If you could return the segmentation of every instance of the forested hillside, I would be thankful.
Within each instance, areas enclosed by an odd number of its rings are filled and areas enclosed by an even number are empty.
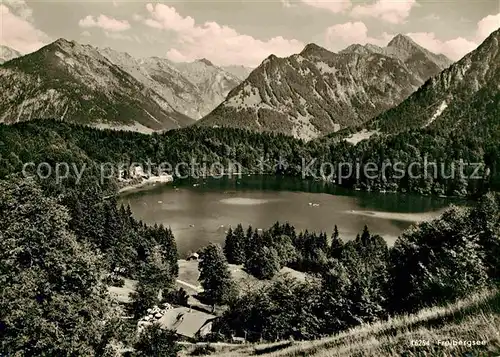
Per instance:
[[[0,327],[0,357],[380,357],[500,357],[500,13],[496,1],[382,0],[216,1],[216,6],[206,1],[62,1],[2,0],[0,7]]]
[[[167,162],[173,166],[183,162],[190,163],[193,159],[200,163],[210,164],[219,162],[226,167],[235,162],[240,163],[244,173],[275,173],[335,181],[343,186],[368,190],[407,191],[428,194],[464,196],[470,194],[478,194],[499,185],[498,169],[500,165],[500,137],[496,135],[471,135],[470,131],[445,133],[433,128],[409,131],[393,136],[375,136],[356,145],[334,138],[328,138],[306,143],[288,136],[265,133],[261,134],[239,129],[192,127],[149,136],[135,133],[100,130],[50,120],[34,123],[21,123],[11,126],[0,126],[1,178],[12,172],[20,172],[25,162],[84,162],[124,164],[129,165],[134,162],[146,164],[149,160],[157,165]],[[356,172],[356,164],[361,168],[374,165],[380,169],[376,173]],[[492,133],[496,120],[483,127],[484,133]],[[192,173],[186,165],[178,167],[181,174]],[[195,168],[196,174],[203,174],[199,168]],[[464,172],[460,173],[461,159]],[[352,172],[347,169],[350,164]]]
[[[315,275],[318,279],[301,282],[291,278],[284,278],[260,289],[251,289],[243,296],[229,304],[229,308],[218,323],[218,333],[229,336],[234,332],[252,341],[265,340],[270,341],[287,339],[291,336],[296,340],[309,340],[339,332],[360,324],[370,323],[404,313],[414,313],[422,308],[449,303],[496,283],[499,277],[499,261],[500,196],[492,194],[482,197],[474,208],[452,207],[438,219],[417,225],[404,232],[392,247],[388,247],[383,238],[370,233],[367,227],[353,240],[344,242],[336,229],[330,238],[324,233],[298,232],[289,224],[277,224],[262,233],[249,229],[245,235],[241,226],[228,234],[225,249],[228,262],[244,264],[246,270],[261,279],[269,279],[278,271],[280,266],[289,266]]]
[[[161,345],[173,357],[178,350],[173,334],[153,328],[140,338],[116,316],[127,314],[135,321],[145,314],[148,308],[159,303],[160,290],[171,301],[185,301],[185,294],[173,288],[178,272],[176,244],[170,228],[147,226],[133,218],[128,207],[117,207],[115,177],[103,179],[100,165],[156,162],[189,163],[194,158],[201,162],[240,162],[244,172],[264,172],[269,174],[302,175],[302,161],[383,163],[391,159],[409,165],[426,157],[452,162],[460,160],[487,163],[491,173],[473,181],[459,177],[421,180],[379,176],[376,180],[346,176],[343,185],[368,189],[392,188],[423,193],[471,194],[480,195],[498,182],[499,144],[490,137],[485,141],[461,133],[445,136],[433,129],[417,130],[390,137],[374,137],[355,146],[343,141],[327,139],[307,143],[284,135],[260,134],[238,129],[188,128],[150,135],[96,129],[48,119],[0,126],[1,181],[0,188],[1,290],[8,299],[0,301],[0,322],[3,352],[15,354],[20,351],[68,356],[79,350],[91,356],[103,356],[114,346],[133,346],[138,354]],[[201,276],[206,301],[224,307],[225,311],[214,326],[215,333],[207,337],[211,341],[230,341],[232,334],[243,335],[251,341],[295,338],[303,340],[340,332],[360,324],[384,320],[390,315],[413,312],[423,307],[452,302],[481,290],[491,288],[498,281],[500,203],[498,194],[488,193],[472,208],[452,208],[437,220],[421,224],[405,232],[392,247],[388,247],[383,238],[370,234],[368,227],[353,241],[346,242],[334,231],[331,237],[324,232],[298,232],[289,224],[278,224],[263,232],[240,228],[228,233],[225,252],[215,246],[203,251],[207,270]],[[301,270],[316,278],[303,282],[284,278],[252,291],[235,294],[232,282],[214,280],[209,271],[213,260],[229,280],[226,259],[233,263],[242,264],[245,270],[259,279],[270,279],[281,266]],[[104,282],[118,286],[123,276],[137,280],[137,287],[131,296],[132,302],[126,311],[117,308],[103,292]],[[85,169],[80,179],[76,172],[59,182],[45,170],[62,162]],[[29,163],[47,163],[37,177],[29,179],[22,176],[23,165]],[[55,321],[61,330],[60,335],[44,330]],[[315,176],[320,171],[312,165],[308,175]],[[118,268],[121,276],[108,275]],[[262,158],[268,160],[269,166],[261,166]],[[69,343],[71,337],[78,336],[78,342]]]
[[[312,341],[282,341],[271,343],[244,345],[238,348],[221,346],[214,354],[219,357],[239,357],[259,355],[265,357],[297,357],[301,356],[328,357],[356,356],[363,357],[382,356],[399,357],[406,354],[448,356],[452,347],[454,355],[491,356],[497,355],[500,350],[500,340],[499,336],[500,322],[500,294],[496,291],[475,294],[448,305],[423,309],[415,314],[398,316],[387,321],[366,324],[328,337]],[[466,338],[470,343],[457,344],[458,340],[463,342]],[[188,356],[191,352],[186,351],[182,356]],[[216,345],[211,345],[214,350]],[[456,345],[452,345],[454,340]]]
[[[121,317],[128,313],[143,314],[147,308],[155,304],[160,288],[166,293],[172,290],[177,271],[177,252],[174,237],[170,230],[160,226],[148,226],[134,219],[128,207],[119,207],[115,198],[105,198],[107,183],[100,184],[96,174],[89,171],[78,185],[72,179],[57,185],[53,179],[46,180],[26,179],[16,175],[0,181],[0,292],[0,355],[66,356],[111,356],[122,341],[128,344],[133,343],[134,331],[130,334]],[[133,299],[132,312],[124,311],[111,301],[106,290],[106,283],[117,283],[115,277],[108,273],[118,269],[126,277],[138,279],[142,288]]]
[[[500,188],[500,93],[498,89],[498,59],[500,29],[490,35],[477,49],[429,81],[399,106],[383,114],[365,127],[357,128],[368,132],[370,138],[356,144],[343,133],[307,142],[280,134],[254,133],[244,129],[220,128],[196,126],[148,136],[133,133],[102,131],[50,120],[0,127],[0,152],[1,156],[0,177],[22,170],[22,164],[31,161],[39,163],[49,160],[123,164],[152,162],[156,164],[169,163],[171,167],[194,160],[208,164],[220,163],[227,168],[232,163],[239,163],[243,171],[249,173],[276,173],[332,181],[347,187],[367,190],[417,192],[423,194],[463,196],[481,194],[492,188]],[[306,54],[314,57],[325,52],[310,46]],[[194,171],[184,165],[178,173],[185,174]],[[399,39],[398,47],[409,43]],[[369,165],[377,170],[365,171]],[[200,168],[195,168],[194,172],[201,174]]]

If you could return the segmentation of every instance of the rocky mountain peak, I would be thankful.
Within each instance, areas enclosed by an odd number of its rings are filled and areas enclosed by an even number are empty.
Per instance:
[[[146,88],[150,88],[161,98],[163,102],[167,103],[177,111],[192,118],[198,119],[212,110],[223,101],[230,90],[238,85],[242,81],[211,62],[205,58],[198,59],[191,62],[176,62],[160,57],[135,58],[127,53],[115,51],[111,49],[98,50],[113,63],[143,84]]]
[[[364,52],[365,48],[365,47],[359,44],[352,44],[340,52],[360,52],[360,51]]]
[[[127,58],[132,58],[134,57],[127,52],[117,51],[109,47],[107,47],[102,50],[99,51],[102,53],[115,53]]]
[[[402,34],[398,34],[388,43],[387,47],[392,47],[406,50],[416,48],[422,48],[408,36]]]
[[[434,126],[444,130],[461,132],[479,130],[484,133],[491,124],[497,125],[499,116],[498,91],[500,87],[500,29],[491,34],[478,48],[466,55],[460,60],[436,75],[431,77],[422,87],[399,105],[384,113],[374,120],[368,127],[392,134],[411,129]]]
[[[373,45],[369,45],[353,44],[339,52],[342,53],[354,53],[362,55],[366,55],[372,53],[376,53],[380,52],[371,47]],[[378,46],[374,46],[372,47],[376,47]]]
[[[237,78],[241,81],[242,81],[247,78],[249,74],[253,71],[254,68],[246,67],[242,65],[231,65],[227,66],[221,67],[222,69],[231,74]]]
[[[263,62],[267,62],[271,61],[271,62],[276,60],[279,58],[276,55],[272,54],[268,56]]]
[[[143,128],[157,130],[176,128],[192,123],[193,120],[178,112],[152,88],[148,87],[106,56],[105,52],[90,45],[84,45],[64,39],[59,39],[37,51],[10,62],[0,68],[0,122],[10,123],[17,120],[26,120],[46,118],[56,118],[93,125],[102,124],[132,128]],[[8,93],[16,93],[15,97]]]
[[[500,28],[495,31],[491,33],[478,49],[479,50],[489,52],[494,51],[495,54],[498,55],[498,53],[500,42]]]
[[[81,45],[74,41],[65,39],[64,38],[60,38],[55,41],[47,46],[48,47],[59,47],[64,49],[77,47]]]
[[[209,60],[205,58],[201,58],[203,59],[199,59],[196,61],[204,64],[208,66],[215,67],[215,65]]]
[[[272,54],[263,60],[263,61],[255,70],[250,73],[250,75],[254,75],[256,73],[260,73],[261,71],[271,67],[274,67],[278,65],[280,58],[273,54]]]
[[[314,43],[308,43],[300,53],[301,56],[306,57],[314,56],[317,57],[330,56],[334,54],[335,53],[331,52],[324,48]]]
[[[40,52],[48,53],[56,56],[63,59],[60,54],[63,53],[65,57],[72,57],[76,62],[81,62],[83,57],[90,57],[94,59],[102,58],[105,51],[88,44],[81,44],[75,41],[74,41],[61,38],[53,42],[40,49]]]
[[[412,61],[420,61],[423,57],[428,61],[442,70],[450,66],[454,62],[445,56],[445,55],[433,53],[418,44],[408,36],[399,34],[392,39],[384,50],[385,54],[399,59],[405,62]],[[420,73],[422,80],[426,77],[428,78],[431,73],[429,72],[422,72]]]

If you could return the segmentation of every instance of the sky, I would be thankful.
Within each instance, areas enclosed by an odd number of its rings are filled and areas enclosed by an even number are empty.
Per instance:
[[[353,43],[385,45],[398,33],[406,34],[422,46],[436,53],[442,53],[456,61],[475,48],[492,32],[500,27],[500,0],[187,0],[181,1],[103,0],[72,1],[65,0],[0,0],[0,43],[26,54],[60,38],[68,39],[102,48],[109,47],[139,57],[159,56],[182,63],[205,58],[218,65],[240,65],[255,67],[271,54],[283,57],[299,52],[309,43],[313,42],[332,51],[338,51]]]

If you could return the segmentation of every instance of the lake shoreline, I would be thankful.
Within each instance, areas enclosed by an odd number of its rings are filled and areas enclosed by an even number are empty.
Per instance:
[[[298,232],[306,230],[331,233],[336,224],[344,240],[354,238],[367,225],[372,233],[383,236],[391,244],[406,229],[418,222],[436,218],[451,204],[456,203],[447,199],[408,194],[394,194],[390,195],[373,192],[359,192],[342,188],[335,185],[327,186],[322,183],[274,176],[246,177],[232,179],[176,180],[172,183],[147,187],[143,190],[130,188],[121,195],[120,203],[131,206],[134,217],[148,224],[161,224],[172,228],[181,254],[197,250],[211,242],[223,244],[229,226],[235,227],[241,223],[246,230],[250,225],[254,229],[267,229],[277,222],[288,222],[296,228]]]
[[[143,177],[144,178],[139,179],[139,182],[125,185],[118,190],[117,194],[119,195],[128,192],[143,188],[152,187],[156,186],[156,184],[161,184],[172,183],[174,180],[172,175],[165,175],[151,176],[147,178]]]
[[[458,196],[438,194],[426,194],[418,192],[408,192],[406,189],[393,191],[387,190],[372,190],[355,186],[349,187],[338,184],[334,181],[330,181],[322,178],[300,178],[296,176],[265,174],[260,174],[252,172],[246,172],[244,173],[228,173],[217,176],[207,176],[195,178],[190,177],[186,178],[176,178],[181,181],[189,180],[195,182],[195,187],[199,185],[198,181],[209,179],[221,179],[225,178],[236,179],[242,179],[246,177],[270,177],[279,178],[300,179],[300,181],[305,183],[310,182],[318,182],[333,187],[348,191],[379,194],[389,194],[438,198],[449,200],[465,200],[469,198],[465,196]],[[155,187],[157,183],[173,183],[175,178],[175,177],[169,174],[165,174],[160,176],[152,176],[148,178],[144,178],[140,181],[136,183],[130,184],[120,187],[117,193],[119,195],[131,191],[148,187],[153,188]]]

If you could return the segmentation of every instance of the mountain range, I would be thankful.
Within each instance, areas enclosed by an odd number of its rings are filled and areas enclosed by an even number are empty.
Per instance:
[[[193,123],[192,119],[177,111],[156,92],[145,86],[124,70],[112,62],[92,46],[79,44],[75,42],[60,39],[35,52],[4,63],[0,68],[1,91],[0,96],[0,121],[9,123],[32,118],[52,118],[63,119],[84,124],[102,124],[111,126],[119,125],[131,128],[149,128],[157,130],[181,127]]]
[[[490,35],[478,48],[453,65],[445,56],[433,54],[402,34],[393,38],[386,47],[354,44],[335,54],[315,44],[308,44],[301,53],[283,59],[272,55],[253,71],[242,66],[218,67],[205,58],[189,63],[176,63],[157,57],[140,59],[108,48],[102,49],[61,39],[29,55],[22,56],[16,51],[2,45],[2,59],[7,61],[0,66],[0,122],[10,123],[37,118],[60,118],[78,123],[143,131],[161,130],[188,126],[207,113],[197,124],[205,126],[226,126],[283,133],[308,140],[346,127],[365,138],[376,132],[392,134],[407,130],[428,127],[443,130],[484,130],[500,116],[499,29]]]
[[[114,63],[131,75],[145,86],[152,89],[157,93],[177,111],[191,118],[196,120],[207,114],[223,101],[231,89],[237,86],[243,79],[231,73],[232,67],[228,71],[211,63],[206,58],[187,63],[176,63],[163,58],[156,57],[137,59],[126,53],[118,52],[106,47],[106,49],[99,51]]]
[[[214,128],[210,126],[197,125],[156,136],[154,140],[145,135],[123,135],[106,131],[88,130],[81,127],[49,120],[38,123],[20,123],[14,126],[1,125],[4,154],[4,174],[19,164],[18,154],[9,155],[9,150],[19,150],[28,144],[14,145],[24,134],[34,153],[43,150],[44,145],[56,154],[65,156],[72,151],[79,153],[79,146],[95,158],[109,157],[111,162],[122,160],[123,156],[146,159],[153,152],[170,162],[187,161],[191,156],[207,158],[214,161],[227,159],[227,155],[244,165],[251,172],[256,170],[262,156],[287,161],[286,175],[303,175],[304,160],[319,158],[324,163],[350,162],[354,165],[400,163],[409,170],[417,163],[425,170],[425,161],[452,165],[462,160],[467,163],[480,164],[485,170],[481,180],[467,179],[462,175],[448,177],[448,168],[441,168],[439,177],[426,176],[425,181],[418,177],[397,177],[390,172],[386,176],[383,172],[374,180],[364,173],[360,179],[352,177],[344,182],[346,186],[370,190],[406,190],[428,194],[462,196],[470,192],[478,192],[493,187],[500,187],[500,29],[490,35],[477,49],[429,80],[399,105],[363,124],[308,142],[284,135],[274,135],[230,128]],[[321,173],[323,166],[317,165],[312,172]],[[25,57],[7,62],[2,70],[19,60]],[[103,56],[101,60],[108,66],[110,62]],[[320,51],[324,50],[309,46],[309,50]],[[121,75],[131,81],[134,77]],[[97,137],[99,144],[93,144]],[[492,180],[482,181],[490,176]]]
[[[385,48],[372,45],[353,45],[335,54],[315,44],[308,44],[302,52],[282,59],[271,55],[239,85],[229,93],[226,99],[213,111],[198,122],[199,125],[218,126],[245,127],[253,130],[278,132],[306,139],[310,139],[348,127],[362,124],[400,103],[420,87],[428,79],[450,66],[452,62],[443,55],[436,55],[420,46],[408,37],[403,35],[396,35]]]
[[[230,67],[226,70],[203,59],[189,63],[176,63],[158,57],[139,59],[135,58],[126,53],[118,52],[109,48],[101,49],[63,39],[59,39],[37,51],[22,57],[12,49],[5,58],[9,60],[0,67],[0,122],[10,123],[31,118],[62,118],[79,123],[146,132],[183,127],[192,123],[215,108],[225,97],[229,91],[240,83],[251,69],[241,66]]]

